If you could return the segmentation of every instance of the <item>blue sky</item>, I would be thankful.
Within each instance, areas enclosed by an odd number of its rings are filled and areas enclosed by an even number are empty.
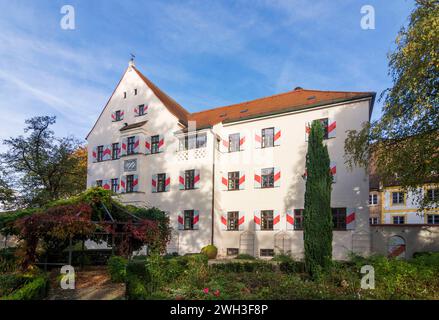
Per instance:
[[[125,69],[131,52],[135,53],[137,67],[156,84],[191,112],[252,99],[290,90],[297,86],[312,89],[380,92],[391,85],[387,70],[387,55],[394,46],[394,39],[401,26],[406,25],[408,16],[413,7],[413,0],[365,0],[323,1],[289,0],[155,1],[114,1],[110,0],[64,1],[14,1],[0,0],[0,119],[2,124],[0,139],[21,134],[25,119],[37,115],[57,115],[55,130],[58,136],[71,135],[83,139],[91,128]],[[69,3],[75,8],[76,30],[64,30],[60,27],[61,7]],[[363,30],[360,26],[361,15],[360,10],[363,5],[372,5],[375,9],[376,30]],[[372,117],[379,117],[381,104],[377,103]]]

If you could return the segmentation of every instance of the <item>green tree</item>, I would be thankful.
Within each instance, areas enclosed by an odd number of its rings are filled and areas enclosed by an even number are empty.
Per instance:
[[[15,195],[14,191],[11,187],[11,183],[9,182],[10,178],[6,176],[2,168],[0,168],[0,210],[3,209],[11,209],[14,205],[15,199]]]
[[[396,48],[389,56],[389,73],[393,81],[393,86],[382,93],[380,99],[384,101],[381,119],[365,124],[360,131],[349,131],[345,144],[346,162],[350,167],[359,166],[367,167],[369,163],[369,155],[372,155],[376,173],[385,185],[396,181],[405,189],[414,191],[425,182],[439,183],[439,173],[439,20],[439,0],[417,0],[415,7],[410,16],[408,26],[401,29],[396,39]],[[432,201],[418,193],[418,197],[422,208],[439,203],[439,198]]]
[[[55,123],[55,117],[45,116],[40,116],[26,120],[26,126],[24,130],[27,136],[20,136],[4,140],[3,144],[7,146],[7,151],[0,155],[2,161],[10,174],[16,177],[16,182],[14,186],[23,204],[31,206],[41,206],[49,201],[75,194],[86,188],[86,170],[83,165],[84,159],[83,153],[77,151],[80,145],[73,137],[57,138],[49,127]]]
[[[317,275],[319,270],[325,270],[331,265],[332,259],[332,232],[333,226],[331,208],[330,204],[332,184],[332,177],[329,170],[330,162],[327,147],[323,145],[323,128],[319,121],[313,121],[310,131],[308,142],[308,149],[306,157],[306,165],[307,175],[305,196],[304,217],[303,225],[304,229],[305,264],[307,270],[313,277]]]

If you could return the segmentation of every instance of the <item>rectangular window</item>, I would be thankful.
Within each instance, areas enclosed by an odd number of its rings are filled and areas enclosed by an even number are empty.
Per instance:
[[[122,120],[121,115],[121,111],[119,110],[115,112],[115,121],[119,121]]]
[[[405,224],[405,216],[393,216],[393,224]]]
[[[303,230],[303,209],[295,209],[294,212],[294,230]]]
[[[273,230],[273,210],[264,210],[262,211],[261,212],[261,230]]]
[[[96,180],[96,186],[98,187],[102,187],[103,181],[101,180]]]
[[[118,191],[118,180],[120,179],[116,178],[112,178],[114,179],[111,179],[111,189],[113,193],[117,193]]]
[[[179,150],[182,151],[194,149],[198,148],[202,148],[206,147],[207,141],[207,136],[204,132],[203,134],[195,134],[188,136],[183,137],[179,139]]]
[[[438,198],[439,194],[439,189],[428,189],[427,192],[427,197],[429,201],[434,201]]]
[[[430,224],[439,224],[439,214],[428,214],[427,217],[427,223]]]
[[[262,178],[261,184],[261,188],[270,188],[274,187],[274,168],[266,168],[261,170],[261,180]]]
[[[238,225],[239,219],[239,212],[235,211],[231,212],[228,212],[227,215],[227,230],[231,231],[235,231],[239,230],[239,223]]]
[[[193,224],[194,214],[194,210],[185,210],[184,213],[184,230],[193,230]]]
[[[334,229],[337,230],[346,230],[346,208],[332,208],[333,226]]]
[[[207,135],[205,134],[197,134],[196,139],[196,148],[202,148],[206,147],[207,141]]]
[[[125,92],[123,94],[125,100],[127,96],[127,93]]]
[[[230,256],[238,255],[239,253],[239,249],[237,248],[227,248],[227,255]]]
[[[274,128],[264,128],[266,129],[262,129],[262,148],[274,147]]]
[[[151,136],[151,154],[159,153],[159,142],[160,138],[159,135],[154,135],[156,136]]]
[[[374,225],[378,224],[378,218],[376,217],[373,217],[369,218],[369,223],[370,225]]]
[[[228,190],[239,190],[239,171],[235,171],[237,172],[229,172],[228,175]]]
[[[328,118],[322,118],[324,119],[319,119],[320,122],[323,128],[324,132],[323,140],[324,139],[328,139]]]
[[[112,159],[114,160],[119,158],[119,143],[113,143],[112,146]]]
[[[378,203],[378,195],[374,193],[373,194],[369,194],[369,205],[377,205]]]
[[[138,108],[138,116],[146,115],[145,114],[145,105],[143,104],[141,105],[139,105]]]
[[[404,204],[404,193],[402,192],[392,192],[392,203],[393,205]]]
[[[97,149],[97,161],[99,162],[103,161],[103,146],[98,146]]]
[[[185,173],[185,190],[194,189],[195,185],[194,181],[195,179],[195,170],[186,170]]]
[[[132,137],[128,137],[127,142],[127,155],[129,155],[134,154],[134,150],[135,138],[133,135]]]
[[[127,175],[126,178],[126,192],[133,192],[134,190],[133,181],[134,183],[134,176],[132,175]]]
[[[137,95],[137,89],[134,89],[134,95]]]
[[[260,249],[260,256],[263,257],[270,257],[274,256],[274,249]]]
[[[165,189],[166,174],[164,173],[157,175],[157,192],[165,192],[166,187]]]
[[[229,152],[241,151],[240,150],[240,134],[238,133],[234,133],[236,134],[230,134],[229,137]]]

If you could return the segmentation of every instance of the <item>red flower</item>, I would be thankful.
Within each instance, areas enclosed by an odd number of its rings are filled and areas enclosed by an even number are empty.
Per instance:
[[[206,295],[207,294],[209,293],[209,288],[204,288],[203,291]]]
[[[218,289],[216,290],[215,290],[214,294],[217,298],[220,294],[220,291]]]

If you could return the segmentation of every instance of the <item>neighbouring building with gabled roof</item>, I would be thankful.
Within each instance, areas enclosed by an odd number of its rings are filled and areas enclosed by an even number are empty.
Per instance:
[[[200,251],[203,246],[212,243],[218,247],[220,257],[245,253],[260,257],[272,255],[277,252],[288,252],[297,258],[303,255],[302,211],[304,206],[305,175],[305,162],[308,124],[313,120],[321,120],[325,128],[325,142],[328,147],[334,181],[331,202],[333,209],[334,232],[333,247],[334,259],[344,259],[352,251],[368,255],[370,248],[368,197],[369,193],[369,179],[364,169],[358,168],[349,171],[344,165],[344,142],[347,130],[360,129],[363,122],[369,121],[373,106],[375,94],[371,92],[346,92],[297,89],[288,92],[250,101],[194,113],[190,113],[150,81],[131,62],[87,137],[89,152],[87,186],[100,185],[119,194],[123,203],[141,206],[155,206],[167,212],[174,231],[167,251],[183,254]]]

